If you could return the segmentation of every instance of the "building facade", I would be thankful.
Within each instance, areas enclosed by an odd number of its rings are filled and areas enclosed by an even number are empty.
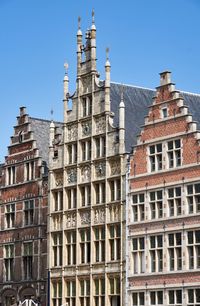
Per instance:
[[[47,262],[47,216],[48,194],[48,176],[46,160],[49,152],[44,150],[48,148],[47,138],[48,139],[49,122],[32,118],[29,117],[24,107],[20,107],[20,114],[17,118],[17,123],[14,129],[14,134],[11,138],[11,143],[8,149],[8,155],[5,159],[5,163],[1,167],[0,204],[0,305],[5,306],[18,305],[17,303],[27,298],[40,302],[42,306],[46,306]],[[43,153],[47,157],[42,159]],[[43,134],[46,137],[43,142]]]
[[[200,134],[197,128],[197,123],[193,120],[190,110],[199,119],[198,112],[199,96],[183,94],[176,90],[174,85],[171,81],[169,72],[160,73],[161,83],[157,88],[144,125],[138,138],[133,154],[130,159],[129,192],[127,205],[128,209],[127,216],[127,305],[179,305],[188,306],[200,305],[200,232],[199,228],[200,220],[200,166],[199,162],[200,146]],[[192,107],[188,109],[184,100],[183,95]]]
[[[119,122],[118,128],[114,125],[110,97],[110,64],[107,57],[105,68],[105,82],[100,81],[96,66],[96,28],[93,20],[91,29],[86,32],[86,41],[83,47],[82,34],[80,26],[77,35],[77,81],[75,94],[69,96],[67,72],[64,79],[64,124],[63,135],[56,133],[53,121],[50,128],[50,151],[49,170],[50,190],[49,213],[49,243],[50,305],[55,306],[67,305],[72,306],[123,306],[125,299],[125,241],[122,237],[125,237],[125,179],[126,167],[124,106],[123,97],[118,100]],[[72,101],[72,109],[69,108],[69,97]]]

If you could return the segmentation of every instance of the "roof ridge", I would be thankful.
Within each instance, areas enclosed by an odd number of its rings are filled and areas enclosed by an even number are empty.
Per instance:
[[[200,94],[196,93],[189,92],[180,90],[180,93],[187,94],[194,96],[196,96],[200,97]]]
[[[155,89],[145,87],[133,85],[129,84],[121,83],[113,81],[111,81],[111,85],[113,83],[114,84],[124,86],[136,88],[150,90],[151,91],[155,91]]]
[[[33,117],[29,116],[30,119],[41,121],[46,122],[51,122],[52,120],[40,118]],[[57,121],[53,120],[53,122],[61,124],[63,124],[63,122],[59,121]]]

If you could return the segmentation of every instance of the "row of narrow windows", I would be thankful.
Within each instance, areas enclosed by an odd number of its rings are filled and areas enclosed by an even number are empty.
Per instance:
[[[25,202],[24,200],[23,215],[24,226],[33,225],[34,223],[34,217],[35,207],[34,200],[26,200]],[[10,229],[8,228],[13,228],[15,227],[16,215],[16,204],[14,203],[9,204],[5,205],[5,228]]]
[[[131,306],[135,306],[156,305],[163,305],[178,306],[182,306],[184,301],[184,305],[191,306],[199,306],[200,304],[200,290],[199,288],[195,288],[187,289],[185,294],[183,294],[183,290],[178,288],[177,290],[167,289],[164,294],[164,290],[153,290],[145,293],[144,291],[136,292],[132,293],[132,302]]]
[[[33,255],[34,257],[33,250],[33,243],[31,242],[24,242],[22,246],[22,276],[24,280],[27,280],[32,279],[33,275]],[[7,281],[14,281],[14,277],[15,277],[14,273],[15,269],[15,251],[14,244],[8,244],[4,246],[4,280]]]
[[[104,157],[106,154],[106,140],[105,136],[100,136],[102,137],[95,138],[95,148],[94,152],[95,158]],[[81,154],[79,154],[81,156],[81,160],[84,161],[89,160],[91,159],[92,145],[91,140],[84,140],[86,141],[81,141]],[[71,164],[76,163],[78,155],[77,143],[72,143],[74,144],[70,144],[67,146],[68,158],[68,163]]]
[[[35,164],[33,161],[24,164],[24,181],[29,181],[34,179],[35,177]],[[16,173],[17,167],[15,166],[10,166],[7,168],[7,172],[6,181],[7,185],[17,184],[17,177]]]
[[[117,180],[111,180],[109,183],[109,200],[113,202],[114,201],[119,201],[121,198],[121,183],[120,179],[115,179]],[[94,184],[94,188],[95,196],[94,203],[97,204],[101,204],[105,203],[106,199],[106,187],[105,182],[100,182],[102,183],[98,183]],[[92,205],[91,204],[91,185],[85,185],[80,187],[79,187],[81,199],[80,200],[80,207],[84,207]],[[67,209],[72,209],[77,207],[77,188],[68,188],[67,187],[65,196],[67,197]],[[53,192],[53,210],[56,211],[63,210],[63,191],[57,191]]]
[[[77,243],[77,235],[76,231],[67,231],[65,234],[65,242],[63,242],[63,235],[61,232],[52,234],[53,263],[52,261],[53,266],[72,265],[77,265],[77,248],[79,248],[80,254],[80,264],[86,263],[90,263],[91,259],[91,247],[93,248],[92,250],[94,257],[95,262],[105,262],[105,255],[108,250],[106,249],[105,238],[105,227],[96,227],[93,229],[94,239],[92,243],[91,238],[91,234],[90,229],[80,229],[78,233],[79,235],[79,243]],[[109,233],[109,261],[119,260],[121,255],[121,228],[120,224],[109,225],[108,231]],[[66,262],[63,262],[63,246],[65,249],[67,254],[66,257]]]
[[[200,231],[199,230],[195,231],[190,231],[186,232],[186,239],[183,238],[183,234],[180,232],[168,234],[167,233],[165,241],[163,235],[150,235],[146,240],[145,237],[133,238],[132,241],[131,272],[135,274],[156,272],[160,272],[164,271],[164,255],[166,259],[167,257],[165,268],[165,270],[170,271],[178,271],[184,269],[200,269]],[[186,240],[186,244],[187,245],[183,246],[183,240]],[[187,263],[187,267],[183,266],[183,262]]]
[[[64,302],[69,306],[76,306],[76,297],[77,297],[81,306],[91,306],[89,305],[100,306],[106,306],[105,299],[105,278],[95,278],[92,280],[93,284],[93,293],[91,298],[91,284],[89,279],[79,279],[79,291],[77,290],[76,283],[73,279],[72,281],[67,280],[64,284],[64,289],[62,286],[62,281],[52,282],[52,306],[59,306],[63,305],[62,296],[64,290]],[[108,279],[108,282],[109,306],[120,306],[120,278],[116,276]],[[90,300],[92,299],[92,304],[91,304]]]
[[[189,214],[200,213],[200,183],[193,184],[186,184],[183,186],[172,187],[144,193],[134,194],[132,197],[132,201],[131,205],[132,209],[132,218],[131,222],[137,222],[141,221],[158,219],[166,217],[171,217],[180,216],[185,214]]]

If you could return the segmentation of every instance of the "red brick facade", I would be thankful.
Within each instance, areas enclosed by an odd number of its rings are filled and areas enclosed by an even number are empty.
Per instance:
[[[195,305],[199,302],[200,270],[200,233],[199,229],[200,219],[200,174],[199,155],[200,151],[199,140],[199,134],[196,129],[196,123],[192,121],[192,117],[184,103],[183,99],[170,80],[170,72],[161,73],[161,85],[157,87],[156,94],[147,116],[136,146],[130,160],[128,224],[128,297],[129,305]]]
[[[1,168],[0,209],[0,306],[6,306],[15,305],[18,301],[22,301],[26,298],[30,298],[40,301],[42,306],[46,305],[47,256],[47,216],[48,194],[48,179],[44,172],[42,160],[39,154],[38,146],[31,124],[31,119],[26,113],[23,107],[20,110],[20,114],[17,118],[17,124],[14,128],[14,136],[11,137],[11,143],[8,149],[8,156],[6,156],[5,161]]]

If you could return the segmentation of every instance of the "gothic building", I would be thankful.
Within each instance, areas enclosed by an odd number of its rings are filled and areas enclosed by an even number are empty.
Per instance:
[[[8,155],[5,159],[5,163],[1,165],[0,200],[0,306],[6,306],[17,305],[17,303],[27,298],[31,298],[36,301],[40,301],[42,306],[46,306],[47,256],[47,216],[48,194],[48,174],[47,170],[48,144],[48,134],[50,122],[29,117],[24,107],[20,107],[20,114],[17,118],[17,124],[14,128],[14,134],[11,138],[11,143],[8,149]]]
[[[199,157],[200,151],[199,115],[200,96],[177,91],[171,81],[169,72],[160,73],[161,81],[157,88],[143,127],[139,136],[130,161],[129,190],[127,205],[127,224],[128,228],[127,235],[127,305],[168,305],[172,306],[183,305],[200,305],[200,232],[199,228],[200,220],[200,161]],[[195,117],[199,122],[194,121]]]
[[[108,305],[117,306],[124,305],[125,297],[125,240],[121,238],[125,236],[125,179],[126,167],[124,106],[123,97],[118,99],[119,119],[119,124],[117,128],[112,120],[114,116],[111,110],[110,91],[110,64],[107,57],[105,68],[106,77],[104,82],[100,81],[96,66],[96,28],[93,20],[91,29],[86,32],[86,40],[85,47],[83,47],[81,28],[78,29],[77,38],[77,81],[75,94],[69,96],[67,72],[64,79],[64,128],[62,137],[54,137],[55,132],[53,122],[50,128],[50,156],[49,165],[50,194],[49,211],[50,215],[49,226],[49,248],[50,260],[49,264],[51,284],[50,289],[50,304],[56,306],[67,303],[71,306],[83,306],[90,305],[101,306]],[[68,98],[72,99],[72,109],[69,108]],[[57,152],[55,157],[55,143],[57,147]]]

